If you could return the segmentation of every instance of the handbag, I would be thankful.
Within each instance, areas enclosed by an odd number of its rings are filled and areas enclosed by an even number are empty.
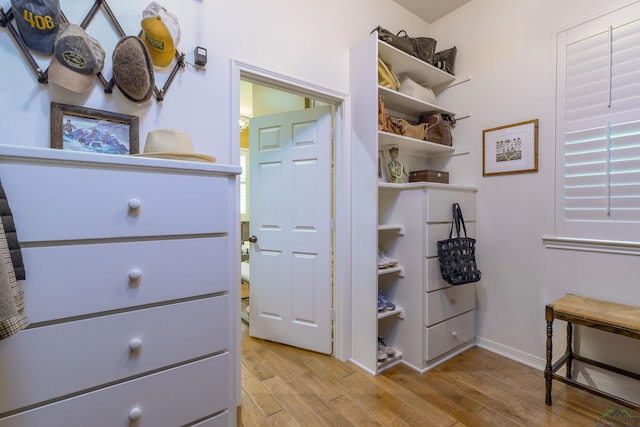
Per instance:
[[[414,125],[403,119],[398,119],[396,123],[401,135],[412,138],[423,140],[427,137],[427,124],[423,123],[418,124]]]
[[[410,37],[404,29],[395,34],[378,25],[372,32],[377,31],[379,40],[384,42],[406,53],[432,65],[434,60],[435,50],[437,42],[436,40],[428,37]]]
[[[378,57],[378,85],[397,91],[400,87],[400,83],[397,76],[393,72],[389,66],[383,61]]]
[[[425,139],[429,142],[437,143],[443,145],[452,146],[453,140],[451,128],[455,126],[455,118],[449,115],[444,115],[438,112],[434,113],[426,113],[419,116],[419,123],[426,123],[428,128],[427,135]]]
[[[454,76],[454,70],[455,60],[457,49],[454,45],[454,47],[435,53],[433,65],[442,70]]]
[[[452,215],[453,217],[450,232],[448,239],[437,242],[438,250],[438,255],[441,273],[444,280],[451,285],[460,285],[479,281],[481,278],[481,273],[477,266],[475,256],[475,250],[476,240],[467,236],[466,229],[461,209],[459,203],[453,203],[452,208]],[[454,225],[456,230],[456,236],[453,238],[453,233]],[[464,233],[464,237],[460,235],[461,227]]]
[[[413,51],[412,55],[425,62],[432,65],[434,64],[434,59],[436,46],[437,42],[435,39],[427,37],[417,37],[413,38],[408,35],[405,30],[401,30],[397,35],[404,38],[411,40],[413,44]],[[404,35],[399,35],[404,32]]]
[[[378,99],[378,130],[379,130],[396,134],[401,134],[401,132],[398,128],[395,120],[387,115],[386,110],[384,104],[384,96],[379,94]]]
[[[413,56],[414,47],[413,43],[409,39],[396,35],[382,27],[378,26],[372,30],[372,34],[376,30],[378,34],[378,39],[408,54]]]
[[[399,92],[412,97],[423,101],[432,104],[436,104],[436,98],[435,94],[432,89],[423,86],[414,81],[406,75],[402,75],[400,81]]]

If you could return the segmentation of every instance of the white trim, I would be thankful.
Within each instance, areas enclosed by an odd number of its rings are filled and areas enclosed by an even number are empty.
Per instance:
[[[351,307],[351,288],[350,284],[352,251],[351,240],[351,146],[348,132],[350,128],[349,95],[255,66],[232,58],[231,63],[231,112],[230,123],[232,127],[231,136],[231,158],[233,164],[239,164],[240,142],[239,130],[240,102],[240,79],[249,80],[259,84],[315,98],[331,104],[335,105],[334,125],[335,131],[334,144],[335,184],[334,188],[335,220],[336,227],[334,243],[334,307],[336,318],[333,329],[334,357],[343,361],[347,361],[351,353],[351,325],[349,308]],[[240,381],[241,334],[240,321],[236,322],[238,341],[238,358],[236,372],[239,385]]]
[[[476,346],[492,352],[541,371],[544,371],[546,364],[546,360],[515,349],[478,336],[476,339]]]
[[[542,240],[546,248],[551,249],[559,249],[583,251],[631,255],[640,256],[640,243],[636,242],[612,241],[603,240],[583,239],[547,236],[543,236]]]

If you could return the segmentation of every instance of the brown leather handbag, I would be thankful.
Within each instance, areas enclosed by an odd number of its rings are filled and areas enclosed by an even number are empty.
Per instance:
[[[422,123],[415,125],[410,123],[403,119],[398,119],[397,124],[398,129],[400,130],[400,134],[404,136],[421,140],[425,139],[427,135],[427,123]]]
[[[443,115],[437,112],[435,113],[428,113],[422,114],[419,118],[419,123],[423,123],[427,124],[427,134],[425,140],[431,142],[449,146],[452,146],[453,139],[452,135],[451,128],[455,126],[455,119],[449,115]]]
[[[396,134],[400,134],[400,130],[398,129],[397,124],[394,119],[388,116],[384,104],[384,96],[379,94],[378,99],[378,130],[379,130]]]

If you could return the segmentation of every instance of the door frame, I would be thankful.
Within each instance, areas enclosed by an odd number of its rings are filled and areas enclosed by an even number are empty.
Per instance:
[[[231,134],[231,164],[240,164],[240,134],[239,130],[240,108],[240,81],[245,80],[304,96],[314,98],[334,105],[334,180],[333,199],[335,216],[333,253],[334,307],[333,323],[334,357],[342,361],[349,360],[351,352],[351,279],[352,239],[351,196],[352,192],[351,175],[351,148],[349,135],[350,123],[349,96],[346,94],[237,60],[231,59],[231,113],[230,118]],[[238,310],[233,320],[236,330],[236,342],[237,356],[235,362],[236,366],[238,405],[240,404],[240,377],[241,343],[240,315]],[[236,279],[234,283],[240,283],[240,249],[230,258],[236,260]],[[239,235],[240,222],[238,217],[236,235]],[[240,305],[239,297],[236,305]]]

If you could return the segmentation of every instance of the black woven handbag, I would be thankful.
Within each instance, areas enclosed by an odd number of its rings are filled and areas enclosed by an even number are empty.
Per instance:
[[[457,202],[452,205],[452,212],[453,216],[450,233],[448,239],[437,242],[438,248],[438,254],[441,273],[444,280],[451,285],[460,285],[479,281],[481,278],[481,273],[477,266],[475,258],[475,248],[476,240],[467,236],[466,228],[460,206]],[[456,231],[456,237],[453,237],[453,229],[455,225]],[[459,235],[462,228],[464,236]]]

